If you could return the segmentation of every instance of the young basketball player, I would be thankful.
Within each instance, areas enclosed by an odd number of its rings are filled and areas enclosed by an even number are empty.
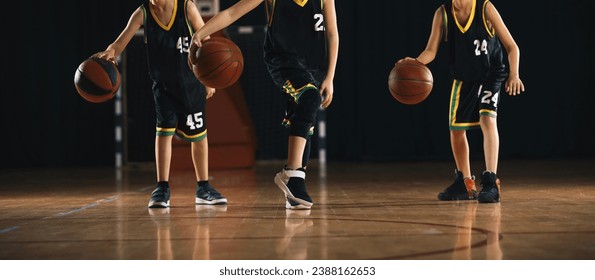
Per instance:
[[[500,181],[497,175],[499,140],[496,118],[502,83],[506,80],[505,91],[510,95],[517,95],[524,91],[524,86],[519,76],[519,68],[520,52],[518,47],[494,5],[488,0],[454,0],[446,2],[435,11],[431,32],[426,48],[416,59],[426,65],[435,59],[441,40],[447,49],[453,82],[451,93],[449,118],[451,146],[456,165],[454,182],[437,196],[441,200],[467,200],[476,199],[480,202],[494,203],[500,201]],[[484,139],[483,144],[486,168],[481,177],[482,190],[477,194],[474,177],[471,173],[469,154],[469,147],[465,130],[481,127]],[[502,45],[507,53],[510,73],[507,72],[504,62]]]
[[[284,123],[289,128],[288,147],[288,158],[285,166],[274,178],[275,183],[285,193],[287,209],[310,209],[313,203],[307,191],[305,182],[306,170],[310,152],[310,139],[320,106],[326,108],[331,104],[333,96],[333,82],[338,54],[339,40],[334,0],[285,0],[281,1],[265,0],[242,0],[229,8],[220,12],[206,23],[203,27],[194,34],[192,42],[200,47],[201,41],[211,34],[226,27],[265,1],[268,22],[264,46],[264,59],[272,79],[289,100]]]
[[[149,73],[153,83],[152,89],[156,108],[156,130],[155,149],[157,176],[157,185],[151,195],[148,207],[169,207],[170,195],[169,177],[172,152],[172,139],[174,134],[191,143],[191,151],[197,182],[195,204],[226,204],[227,200],[208,183],[208,148],[205,105],[206,99],[214,95],[215,89],[202,87],[188,66],[188,52],[193,31],[203,26],[204,22],[195,4],[190,0],[145,0],[132,14],[126,26],[117,39],[103,51],[94,55],[115,62],[115,57],[121,54],[139,28],[144,27],[144,40],[146,44]]]

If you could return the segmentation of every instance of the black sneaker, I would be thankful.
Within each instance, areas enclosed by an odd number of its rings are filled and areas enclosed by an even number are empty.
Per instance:
[[[487,203],[495,203],[500,201],[500,181],[495,173],[488,171],[484,171],[482,175],[481,181],[482,189],[479,194],[478,198],[478,202]]]
[[[149,202],[148,205],[149,208],[165,208],[169,207],[170,199],[170,191],[169,187],[168,187],[157,185],[157,186],[151,194],[151,197]]]
[[[455,170],[455,181],[448,187],[442,192],[438,194],[438,199],[443,201],[460,200],[473,200],[477,199],[477,191],[475,185],[475,179],[473,175],[471,178],[464,178],[462,172]]]
[[[201,205],[220,205],[227,204],[227,199],[223,196],[210,185],[206,185],[201,187],[197,185],[195,203]]]
[[[313,204],[312,200],[308,194],[306,189],[305,178],[305,170],[302,168],[295,170],[290,170],[284,169],[276,174],[274,181],[279,188],[283,191],[286,197],[286,209],[310,209]]]

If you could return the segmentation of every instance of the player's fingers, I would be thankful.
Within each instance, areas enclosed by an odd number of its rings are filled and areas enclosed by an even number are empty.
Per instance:
[[[109,57],[111,58],[107,59],[115,65],[118,66],[118,63],[116,58],[114,57]]]
[[[520,85],[520,89],[522,93],[523,91],[524,93],[525,89],[524,85],[521,80]]]
[[[518,83],[515,83],[514,85],[514,89],[515,95],[521,94],[520,93],[520,87]]]
[[[326,94],[323,101],[321,105],[323,108],[327,108],[330,104],[332,101],[332,96],[333,98],[332,94]]]

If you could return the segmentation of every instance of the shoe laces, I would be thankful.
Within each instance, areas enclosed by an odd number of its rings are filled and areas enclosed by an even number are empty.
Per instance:
[[[164,187],[158,187],[152,192],[152,196],[155,197],[165,197],[168,191],[168,189]]]
[[[207,186],[199,187],[199,189],[201,189],[206,193],[213,195],[219,195],[221,194],[212,187],[213,186],[208,185]]]
[[[498,190],[497,184],[495,183],[482,183],[482,191],[485,192],[490,192],[495,189]]]

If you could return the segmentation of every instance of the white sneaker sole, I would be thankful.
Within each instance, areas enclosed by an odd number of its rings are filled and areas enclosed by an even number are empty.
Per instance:
[[[211,200],[212,201],[202,199],[200,198],[195,198],[195,204],[202,205],[220,205],[227,204],[227,200],[226,198]]]
[[[148,207],[151,208],[165,208],[169,207],[170,203],[169,199],[167,202],[149,202]]]
[[[301,204],[294,200],[297,204],[295,205],[290,205],[292,204],[288,201],[292,198],[286,198],[286,205],[285,203],[286,209],[295,210],[310,210],[311,208],[311,206],[308,206]]]

